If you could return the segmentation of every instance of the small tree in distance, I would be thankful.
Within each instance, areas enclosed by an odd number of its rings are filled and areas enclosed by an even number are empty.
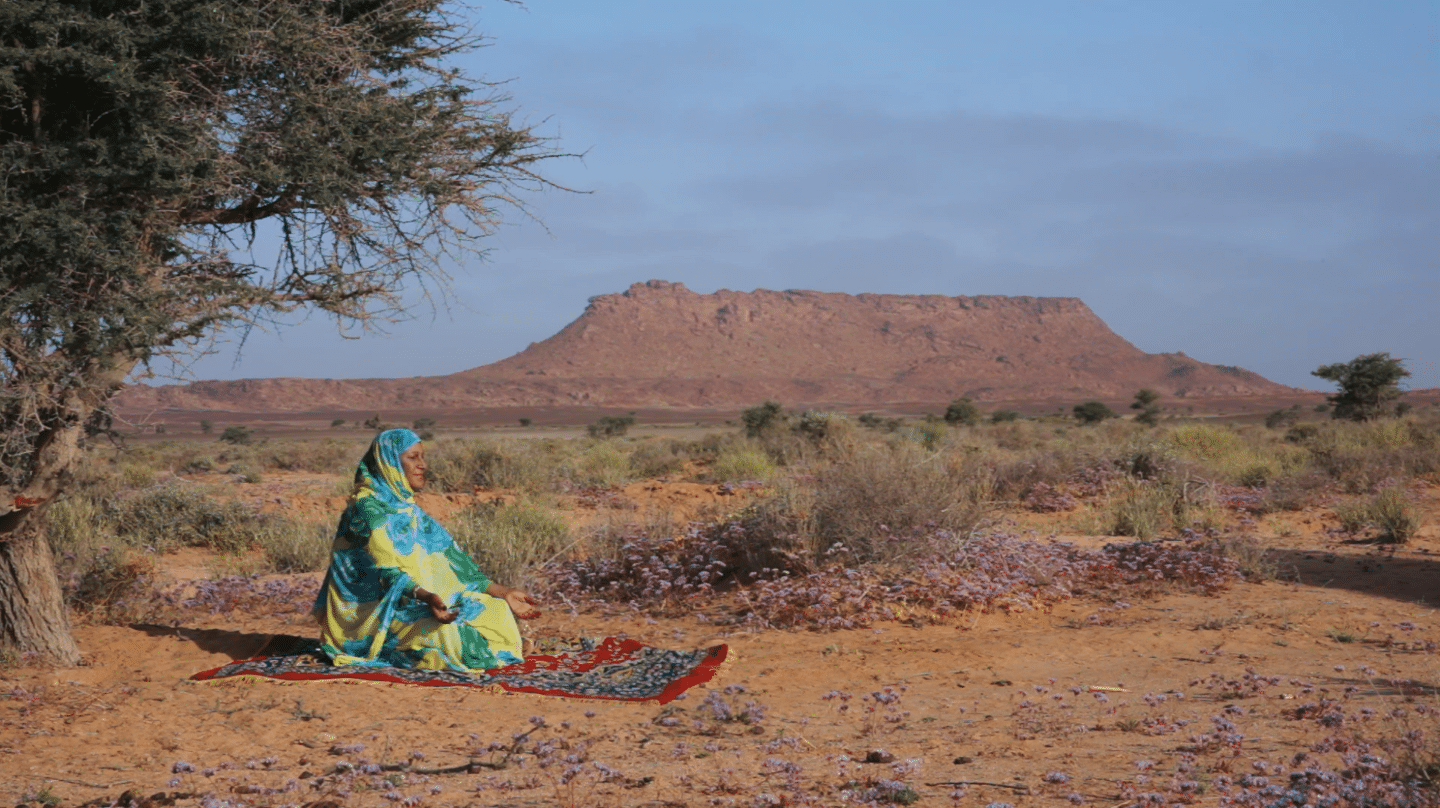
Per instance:
[[[976,424],[982,419],[982,413],[969,397],[962,397],[954,400],[948,405],[943,417],[946,422],[952,425],[964,425],[968,426]]]
[[[630,427],[634,424],[636,419],[633,415],[620,416],[608,415],[604,416],[587,426],[587,431],[590,436],[599,438],[608,437],[618,437],[626,435]]]
[[[228,426],[222,433],[219,439],[220,441],[234,445],[245,445],[250,444],[253,440],[253,436],[252,431],[248,427],[241,425]]]
[[[1402,360],[1392,357],[1386,352],[1358,356],[1349,362],[1323,365],[1311,374],[1336,383],[1339,387],[1339,392],[1326,398],[1332,406],[1331,418],[1358,421],[1368,421],[1392,415],[1396,412],[1393,404],[1401,394],[1399,382],[1410,374],[1404,367]]]
[[[1074,416],[1083,424],[1095,424],[1117,416],[1106,404],[1097,400],[1092,400],[1076,405],[1072,411]]]
[[[782,405],[776,400],[768,400],[760,405],[743,410],[741,414],[741,421],[748,437],[758,437],[767,431],[773,426],[777,426],[784,422],[784,414]]]
[[[1135,400],[1130,404],[1131,409],[1137,410],[1136,421],[1143,424],[1153,426],[1158,422],[1161,409],[1156,403],[1159,398],[1159,393],[1152,389],[1142,388],[1135,395]]]

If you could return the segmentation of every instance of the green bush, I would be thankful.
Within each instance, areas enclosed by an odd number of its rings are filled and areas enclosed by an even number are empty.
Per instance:
[[[644,441],[635,446],[629,457],[629,462],[634,476],[644,479],[664,477],[677,473],[685,468],[690,459],[689,450],[684,442],[678,440],[657,438]]]
[[[994,492],[993,477],[982,467],[956,461],[905,441],[886,445],[864,444],[844,448],[826,465],[814,469],[807,483],[813,510],[813,533],[809,542],[812,552],[822,553],[837,543],[845,546],[856,561],[890,561],[933,550],[932,546],[920,547],[910,540],[917,531],[932,533],[936,529],[947,531],[960,543],[980,521]]]
[[[1166,433],[1162,439],[1163,443],[1174,449],[1177,454],[1188,459],[1200,461],[1220,461],[1245,452],[1247,448],[1245,443],[1235,431],[1227,427],[1207,424],[1190,424],[1177,427]]]
[[[482,440],[443,440],[431,444],[427,454],[427,481],[437,490],[469,493],[477,487],[524,491],[535,493],[549,489],[558,478],[560,465],[567,459],[551,441],[522,441],[493,443]]]
[[[1265,427],[1273,429],[1292,427],[1297,424],[1299,418],[1299,414],[1294,408],[1289,409],[1277,409],[1267,414],[1264,420]]]
[[[251,429],[242,425],[233,425],[225,428],[219,439],[220,441],[234,445],[245,445],[253,442],[253,433]]]
[[[949,434],[946,425],[941,419],[916,422],[904,431],[910,438],[918,443],[927,450],[935,451]]]
[[[1202,486],[1190,486],[1184,477],[1167,474],[1153,479],[1122,478],[1108,488],[1106,501],[1101,515],[1100,530],[1107,535],[1129,536],[1144,539],[1193,527],[1214,527],[1220,522],[1211,490]]]
[[[1117,416],[1105,403],[1095,400],[1091,400],[1077,405],[1071,410],[1074,416],[1081,424],[1097,424]]]
[[[1157,403],[1160,396],[1157,391],[1147,388],[1141,388],[1135,395],[1134,401],[1130,405],[1131,409],[1138,410],[1134,420],[1149,427],[1158,424],[1162,409]]]
[[[635,422],[635,417],[631,415],[622,416],[608,415],[603,416],[587,426],[587,433],[592,437],[602,438],[607,437],[618,437],[626,435],[629,429]]]
[[[305,516],[277,516],[266,519],[258,526],[253,543],[264,555],[268,571],[278,573],[324,572],[329,563],[336,527],[336,518]]]
[[[784,423],[785,417],[782,406],[778,401],[768,400],[760,405],[743,410],[740,417],[748,437],[759,437],[768,431]]]
[[[1401,394],[1399,383],[1411,374],[1404,368],[1403,361],[1383,352],[1356,357],[1349,362],[1323,365],[1311,374],[1336,383],[1339,388],[1338,394],[1327,396],[1327,400],[1333,407],[1332,418],[1359,421],[1369,421],[1395,414],[1394,403]]]
[[[793,431],[816,443],[831,442],[853,438],[856,433],[855,423],[842,413],[825,411],[805,411],[794,424]]]
[[[218,498],[196,484],[173,480],[130,495],[115,498],[112,516],[116,537],[133,547],[150,547],[159,552],[167,552],[182,546],[202,547],[222,552],[237,552],[252,545],[257,526],[263,519],[254,509],[240,502]]]
[[[458,544],[474,557],[481,570],[497,582],[530,590],[538,581],[541,568],[567,553],[573,546],[568,521],[546,500],[526,497],[505,505],[483,504],[464,510],[452,520],[451,531]]]
[[[778,472],[777,466],[767,452],[757,446],[733,446],[721,451],[709,468],[711,478],[719,482],[731,482],[756,481],[768,483],[774,480]]]
[[[962,397],[951,401],[944,412],[943,419],[946,423],[953,425],[973,426],[981,420],[982,416],[981,412],[971,399]]]
[[[582,486],[609,486],[622,484],[634,479],[629,458],[610,442],[597,442],[579,457],[575,462],[570,476],[573,481]]]
[[[1408,542],[1418,531],[1421,523],[1419,513],[1402,488],[1393,486],[1382,489],[1371,497],[1340,504],[1334,511],[1342,529],[1349,533],[1358,535],[1373,527],[1377,531],[1379,540],[1398,543]]]
[[[348,477],[352,475],[367,447],[366,442],[356,439],[327,438],[320,440],[267,441],[264,446],[256,455],[257,462],[266,470],[301,471],[324,474],[336,474]]]

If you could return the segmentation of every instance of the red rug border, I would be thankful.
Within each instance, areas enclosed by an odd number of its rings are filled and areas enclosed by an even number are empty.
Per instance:
[[[287,681],[359,680],[401,685],[428,687],[463,687],[479,689],[498,689],[507,693],[520,693],[586,700],[669,703],[690,689],[713,679],[724,666],[729,657],[729,644],[722,643],[707,649],[705,658],[688,673],[670,682],[657,697],[596,696],[580,695],[559,690],[495,682],[410,681],[376,670],[356,666],[355,672],[314,674],[292,672],[270,675],[252,671],[243,671],[222,677],[216,675],[220,670],[231,665],[262,660],[270,657],[262,656],[233,661],[193,674],[190,679],[200,681],[212,681],[239,676],[248,676]],[[642,645],[631,638],[621,642]],[[535,657],[553,657],[557,655],[535,655]]]

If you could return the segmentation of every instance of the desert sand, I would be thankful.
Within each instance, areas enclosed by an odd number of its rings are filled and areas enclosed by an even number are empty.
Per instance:
[[[1325,733],[1296,708],[1328,696],[1377,713],[1357,734],[1392,735],[1417,720],[1433,734],[1440,718],[1415,714],[1416,705],[1434,705],[1439,672],[1435,602],[1440,578],[1440,487],[1419,491],[1426,526],[1410,544],[1382,546],[1348,543],[1332,536],[1324,510],[1262,517],[1251,533],[1277,552],[1279,579],[1235,585],[1217,597],[1172,593],[1123,605],[1075,598],[1048,609],[966,615],[945,625],[912,627],[892,622],[854,631],[749,631],[722,623],[733,602],[700,603],[691,617],[654,619],[619,608],[577,612],[555,603],[526,629],[533,636],[627,635],[658,646],[689,648],[728,643],[732,660],[713,682],[666,706],[350,682],[286,683],[249,677],[207,683],[190,681],[190,674],[257,653],[275,635],[314,633],[304,614],[185,613],[171,625],[76,625],[86,664],[68,670],[21,664],[0,668],[0,800],[109,805],[122,798],[185,805],[834,805],[865,801],[882,780],[903,783],[920,805],[1138,805],[1146,792],[1165,791],[1164,801],[1215,804],[1224,779],[1291,769]],[[713,485],[637,483],[620,492],[637,513],[711,505],[722,496]],[[306,481],[277,475],[244,494],[293,507],[331,507],[325,496],[304,497]],[[187,550],[163,560],[176,581],[208,577],[218,560]],[[534,729],[503,769],[419,774],[504,755],[484,751]],[[561,765],[541,766],[532,744],[549,739],[580,757],[579,774],[562,783]],[[751,723],[716,721],[704,702],[711,688],[739,709],[753,701]],[[336,766],[408,763],[413,771],[384,771],[385,780],[339,777]],[[1212,749],[1202,737],[1217,719],[1232,721],[1244,739]],[[425,504],[443,520],[447,502],[433,497]],[[1044,520],[1014,513],[1017,530]],[[1102,544],[1106,537],[1064,537],[1068,541]],[[1199,783],[1182,793],[1172,786],[1178,779]],[[1399,706],[1409,718],[1386,717]]]

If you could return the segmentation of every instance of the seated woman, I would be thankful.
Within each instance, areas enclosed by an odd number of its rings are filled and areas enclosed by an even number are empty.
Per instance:
[[[458,670],[489,669],[521,661],[522,647],[516,617],[527,619],[540,615],[528,593],[492,582],[442,527],[417,505],[413,495],[423,487],[426,467],[421,439],[409,429],[394,429],[378,434],[356,471],[354,493],[339,522],[328,571],[313,610],[322,627],[322,648],[334,664]]]

